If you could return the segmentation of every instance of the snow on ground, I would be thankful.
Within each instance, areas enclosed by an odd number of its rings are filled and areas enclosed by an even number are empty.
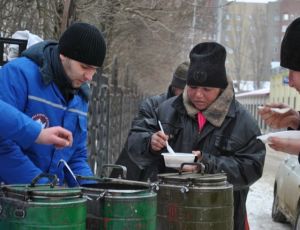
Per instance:
[[[247,204],[248,218],[250,226],[250,230],[291,230],[291,225],[278,223],[273,222],[271,215],[272,206],[273,198],[273,190],[274,180],[276,173],[278,167],[280,163],[286,156],[285,154],[272,151],[267,147],[267,154],[265,162],[264,170],[262,178],[249,188],[250,189],[247,200]]]

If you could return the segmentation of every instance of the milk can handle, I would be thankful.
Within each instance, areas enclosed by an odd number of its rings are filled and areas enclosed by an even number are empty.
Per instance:
[[[94,176],[86,176],[76,175],[76,179],[79,180],[92,180],[102,182],[106,182],[106,179],[104,179]]]
[[[42,173],[40,174],[33,179],[29,187],[35,187],[37,182],[42,178],[46,177],[47,178],[49,179],[50,183],[50,187],[52,188],[56,186],[58,181],[58,180],[57,176],[53,174]]]
[[[111,168],[120,169],[122,170],[122,174],[121,178],[124,179],[128,178],[127,177],[127,169],[126,167],[122,165],[110,164],[105,164],[102,166],[101,175],[100,173],[101,177],[105,177],[103,176],[104,174],[104,169],[107,168]]]
[[[200,172],[202,174],[204,174],[205,169],[205,165],[203,163],[199,162],[200,163],[196,162],[194,163],[182,163],[179,170],[179,175],[181,175],[183,170],[184,165],[190,165],[197,166],[197,167],[201,169],[197,171]]]

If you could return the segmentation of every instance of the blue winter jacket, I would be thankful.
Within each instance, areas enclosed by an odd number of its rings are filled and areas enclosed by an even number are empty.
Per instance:
[[[46,43],[33,48],[32,51],[41,60],[39,64],[26,57],[18,58],[4,65],[0,70],[0,99],[12,105],[46,127],[61,126],[71,131],[73,135],[73,143],[72,147],[61,149],[57,149],[52,145],[47,145],[33,144],[28,147],[21,146],[11,140],[0,138],[0,181],[8,184],[19,183],[26,184],[30,183],[33,178],[43,172],[57,175],[61,183],[65,182],[70,186],[76,185],[76,181],[71,177],[69,173],[65,172],[62,167],[57,168],[59,160],[63,159],[67,162],[74,174],[86,176],[91,176],[92,172],[87,162],[87,114],[88,106],[87,102],[81,94],[75,94],[73,98],[67,102],[58,88],[49,75],[51,66],[47,61],[43,59],[43,46],[50,45]],[[30,136],[24,137],[24,141],[30,141]],[[41,179],[41,183],[47,182],[47,179]]]
[[[30,118],[12,106],[0,100],[0,121],[1,119],[0,126],[0,137],[13,140],[21,146],[25,148],[29,146],[34,143],[40,133],[42,128],[40,124],[34,121]]]

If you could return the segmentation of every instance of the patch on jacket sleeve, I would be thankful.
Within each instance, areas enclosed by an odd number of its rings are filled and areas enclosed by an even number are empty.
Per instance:
[[[32,115],[32,119],[37,122],[41,124],[42,128],[48,128],[49,126],[49,120],[47,116],[43,114],[37,114],[33,116]]]

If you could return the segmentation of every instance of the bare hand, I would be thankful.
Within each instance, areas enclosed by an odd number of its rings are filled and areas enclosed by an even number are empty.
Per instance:
[[[271,108],[286,108],[289,106],[279,103],[272,103],[274,104],[269,104],[264,106],[263,108],[258,111],[259,114],[265,122],[266,124],[272,128],[278,129],[281,128],[286,128],[291,127],[289,128],[297,129],[299,125],[300,121],[299,113],[295,110],[291,109],[287,112],[283,114],[271,111]]]
[[[194,165],[184,165],[182,171],[189,172],[198,172],[200,170],[199,167],[200,166]],[[201,151],[197,150],[193,151],[192,150],[192,154],[196,155],[194,156],[197,157],[201,162],[202,158],[202,155]]]
[[[192,154],[194,154],[197,158],[200,162],[201,161],[203,157],[202,156],[202,155],[201,151],[197,150],[193,151],[192,150]]]
[[[57,127],[53,127],[44,129],[43,128],[39,135],[37,139],[36,138],[36,143],[41,144],[46,144],[51,145],[51,144],[55,145],[56,148],[61,148],[69,146],[71,146],[73,141],[73,137],[71,132],[59,126],[55,126]]]
[[[300,140],[298,139],[279,138],[277,137],[271,137],[268,139],[268,143],[271,148],[277,151],[285,152],[290,154],[297,155],[299,154],[300,150]]]
[[[166,141],[168,140],[168,136],[163,133],[162,131],[159,131],[155,133],[151,136],[151,149],[156,152],[160,151],[162,149],[166,146]]]

